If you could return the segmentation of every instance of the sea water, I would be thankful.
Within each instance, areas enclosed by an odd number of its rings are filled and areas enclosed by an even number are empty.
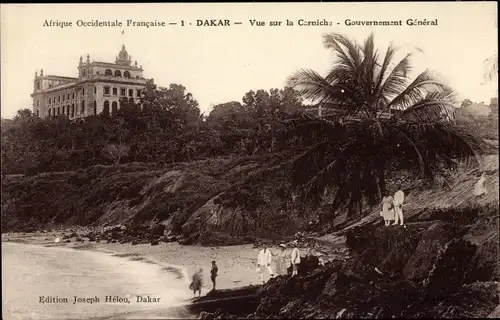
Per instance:
[[[3,242],[2,247],[2,291],[3,319],[132,319],[163,318],[167,319],[192,317],[182,306],[191,296],[186,279],[183,275],[182,269],[141,260],[124,257],[114,256],[108,253],[59,247],[49,247]]]

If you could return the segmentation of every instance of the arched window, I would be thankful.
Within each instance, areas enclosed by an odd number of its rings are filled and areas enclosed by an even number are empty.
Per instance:
[[[110,114],[109,101],[107,100],[104,101],[103,109],[102,113],[107,116]]]
[[[58,107],[57,110],[57,115],[60,115],[61,111],[60,113],[60,107]]]
[[[75,106],[76,105],[72,104],[71,109],[71,117],[74,117],[75,115]]]
[[[66,113],[69,117],[70,113],[70,105],[67,105],[66,108]]]
[[[97,115],[97,105],[96,101],[93,102],[94,106],[94,115]]]
[[[48,109],[48,115],[51,116],[52,114],[52,109]]]
[[[105,72],[105,76],[112,76],[112,70],[108,69],[106,69]]]
[[[112,115],[115,115],[116,114],[118,109],[118,105],[116,101],[113,101],[112,104]]]
[[[125,71],[123,75],[125,76],[123,77],[130,78],[131,77],[129,71]]]
[[[121,77],[122,75],[120,71],[119,70],[115,70],[114,75],[118,77]]]
[[[87,76],[86,75],[86,71],[84,68],[82,72],[83,77]]]
[[[81,104],[81,108],[80,112],[82,115],[85,114],[85,100],[82,100]]]

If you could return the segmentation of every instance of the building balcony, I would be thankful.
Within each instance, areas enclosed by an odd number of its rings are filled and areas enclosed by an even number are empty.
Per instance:
[[[117,82],[131,84],[135,84],[144,85],[148,83],[151,79],[142,78],[136,79],[138,78],[130,78],[113,76],[103,75],[93,75],[86,80],[89,80],[108,82]]]

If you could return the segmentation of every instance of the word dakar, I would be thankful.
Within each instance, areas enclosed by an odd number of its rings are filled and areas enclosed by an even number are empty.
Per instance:
[[[93,297],[86,297],[74,296],[71,298],[55,296],[39,296],[39,303],[46,304],[56,304],[61,303],[68,304],[66,303],[77,304],[83,304],[106,303],[123,303],[130,304],[132,301],[136,303],[159,303],[161,298],[162,297],[142,296],[136,296],[134,300],[130,295],[124,297],[116,296],[105,296],[104,298],[95,296]]]

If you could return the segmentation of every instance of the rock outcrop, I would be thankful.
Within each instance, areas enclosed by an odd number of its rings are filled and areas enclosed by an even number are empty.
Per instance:
[[[493,232],[495,225],[484,226],[485,221],[477,216],[473,219],[463,219],[456,223],[441,221],[426,221],[410,223],[405,228],[400,226],[389,227],[368,225],[351,229],[346,234],[346,243],[352,256],[346,261],[340,259],[322,266],[317,265],[304,274],[293,277],[282,276],[272,279],[257,292],[259,306],[247,318],[255,319],[270,318],[383,318],[402,317],[406,318],[423,317],[430,318],[453,317],[487,317],[499,303],[499,284],[495,272],[481,273],[480,270],[496,270],[499,262],[490,264],[484,254],[493,250],[488,246],[491,237],[478,238],[477,229],[483,225],[483,235]],[[498,214],[495,208],[482,208],[492,214]]]

